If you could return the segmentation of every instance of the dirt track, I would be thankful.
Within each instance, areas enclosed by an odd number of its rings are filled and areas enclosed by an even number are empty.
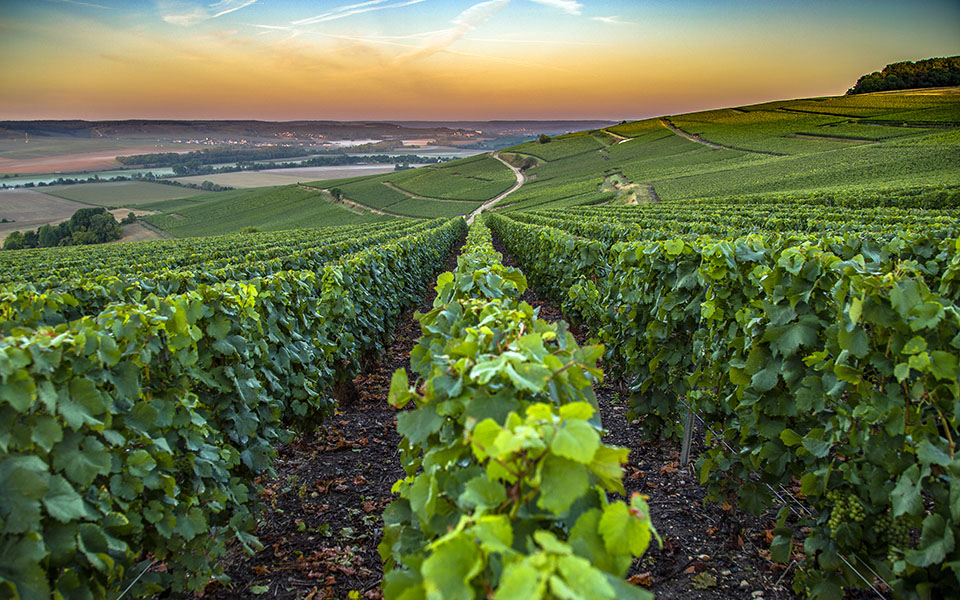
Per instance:
[[[513,166],[506,161],[497,152],[490,155],[505,165],[513,171],[517,179],[516,184],[507,191],[484,203],[470,214],[467,219],[467,224],[472,224],[473,220],[480,214],[522,187],[526,180],[524,175],[520,169]]]

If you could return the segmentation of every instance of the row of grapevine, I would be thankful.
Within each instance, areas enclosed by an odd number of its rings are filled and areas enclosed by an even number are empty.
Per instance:
[[[223,572],[219,559],[234,538],[250,549],[258,544],[250,533],[258,507],[256,477],[270,472],[276,444],[291,439],[293,431],[312,426],[332,408],[326,391],[336,379],[354,377],[360,357],[379,349],[399,312],[418,298],[466,227],[462,219],[423,229],[310,270],[286,271],[248,280],[196,285],[184,293],[107,304],[101,312],[59,325],[16,330],[0,343],[0,595],[28,599],[114,597],[156,560],[166,565],[141,577],[131,594],[198,589]]]
[[[868,572],[863,563],[894,585],[898,598],[952,597],[960,594],[960,462],[957,445],[960,410],[960,293],[960,241],[906,233],[888,241],[860,240],[860,246],[876,252],[837,255],[835,246],[781,236],[749,236],[724,239],[677,237],[609,245],[545,226],[496,215],[490,225],[540,287],[562,300],[566,313],[578,315],[607,347],[605,360],[633,381],[631,407],[649,434],[676,435],[689,404],[722,439],[711,439],[697,463],[701,480],[715,496],[739,496],[741,505],[755,513],[773,505],[772,488],[797,486],[814,513],[799,525],[813,528],[804,541],[807,566],[795,579],[795,588],[817,598],[840,598],[842,587],[861,584],[849,565]],[[788,512],[782,509],[773,547],[775,559],[788,560],[794,531],[784,525]],[[582,216],[570,215],[573,229]]]
[[[349,245],[359,240],[378,238],[382,241],[405,234],[417,227],[417,222],[404,220],[383,224],[371,224],[344,231],[340,228],[291,230],[279,232],[140,242],[132,244],[84,246],[19,251],[0,256],[0,280],[6,286],[27,282],[39,289],[54,289],[79,278],[116,277],[126,280],[155,277],[164,271],[236,269],[252,262],[260,263],[280,259],[293,260],[300,253],[323,247],[343,247],[343,255],[362,248],[349,249]]]
[[[791,234],[800,238],[828,235],[838,236],[870,234],[871,239],[890,238],[905,230],[920,231],[943,238],[956,237],[960,232],[960,211],[954,209],[921,211],[892,208],[864,208],[854,212],[847,209],[799,204],[774,205],[766,202],[748,203],[731,202],[725,199],[716,201],[700,201],[666,202],[630,207],[592,207],[572,209],[552,209],[511,215],[518,220],[559,228],[581,236],[602,240],[609,243],[690,235],[711,235],[728,237],[759,233]]]
[[[441,226],[442,220],[427,222],[417,221],[403,228],[391,227],[353,236],[348,240],[329,242],[321,236],[316,236],[312,246],[283,253],[272,252],[269,258],[258,257],[243,245],[243,235],[220,239],[219,251],[226,254],[224,259],[175,269],[158,266],[149,270],[120,275],[96,273],[79,274],[66,279],[49,279],[0,285],[0,296],[4,301],[0,311],[0,332],[9,332],[16,327],[53,326],[97,313],[110,303],[121,302],[143,303],[151,296],[165,296],[190,291],[202,284],[210,285],[268,277],[278,273],[300,270],[315,271],[325,264],[397,238]]]
[[[405,370],[395,372],[388,400],[400,408],[412,401],[416,408],[398,414],[401,458],[406,475],[392,488],[400,496],[384,512],[385,533],[379,549],[385,565],[384,590],[385,598],[505,599],[558,597],[608,599],[651,598],[651,594],[622,580],[634,557],[643,554],[654,534],[645,500],[637,494],[628,502],[608,500],[608,492],[625,493],[621,480],[628,450],[603,444],[592,383],[603,376],[595,364],[603,350],[601,346],[579,347],[563,323],[551,324],[538,318],[532,306],[518,299],[528,286],[518,269],[504,267],[493,248],[489,231],[480,219],[472,227],[455,272],[442,274],[437,281],[438,296],[431,311],[418,317],[423,334],[411,355],[411,368],[418,380],[411,386]]]

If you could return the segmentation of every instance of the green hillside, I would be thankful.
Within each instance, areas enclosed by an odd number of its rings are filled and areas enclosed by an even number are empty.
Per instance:
[[[223,234],[253,226],[264,230],[359,223],[395,217],[444,218],[466,215],[513,187],[516,176],[501,160],[524,170],[525,184],[497,204],[508,211],[611,203],[627,205],[659,201],[706,199],[743,195],[766,196],[774,200],[787,193],[804,197],[856,199],[857,205],[886,205],[902,200],[906,189],[912,206],[955,204],[960,178],[960,87],[769,102],[755,105],[660,117],[518,144],[495,155],[481,155],[438,165],[371,176],[312,182],[302,187],[258,188],[143,204],[139,207],[162,212],[146,220],[177,236]],[[336,194],[345,201],[339,204],[329,202]]]
[[[144,205],[165,200],[191,197],[203,194],[201,191],[183,187],[142,181],[120,181],[116,182],[93,183],[78,185],[67,185],[47,186],[40,189],[43,193],[70,200],[100,206],[126,206],[140,208]]]
[[[239,232],[245,228],[254,227],[261,231],[273,231],[298,228],[357,224],[388,220],[394,217],[360,210],[355,210],[331,202],[318,191],[307,190],[293,186],[281,186],[204,194],[190,198],[159,202],[142,206],[142,208],[161,211],[161,213],[143,218],[149,223],[179,237],[216,235]]]
[[[594,134],[558,137],[545,144],[533,142],[509,148],[503,152],[536,157],[539,163],[526,171],[528,183],[502,203],[513,209],[600,203],[614,200],[629,203],[640,200],[637,190],[652,192],[661,200],[703,198],[741,194],[796,192],[870,192],[899,187],[927,187],[960,186],[960,88],[772,102],[740,108],[713,110],[622,124]],[[611,140],[606,131],[628,139]],[[618,185],[603,185],[614,178]]]

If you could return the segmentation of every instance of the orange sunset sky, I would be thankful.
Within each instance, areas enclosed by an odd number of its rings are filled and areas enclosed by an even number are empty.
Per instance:
[[[960,3],[954,1],[686,2],[583,0],[380,0],[352,1],[223,0],[208,3],[183,0],[35,0],[0,3],[0,119],[82,118],[87,119],[138,118],[377,119],[511,119],[593,118],[626,119],[785,98],[841,94],[861,76],[890,62],[960,54]]]

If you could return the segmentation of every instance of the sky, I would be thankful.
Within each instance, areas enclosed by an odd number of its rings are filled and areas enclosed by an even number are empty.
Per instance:
[[[891,62],[960,54],[960,3],[955,0],[874,1],[495,0],[0,0],[0,120],[139,118],[317,120],[633,119],[781,99],[843,94],[858,78]]]

